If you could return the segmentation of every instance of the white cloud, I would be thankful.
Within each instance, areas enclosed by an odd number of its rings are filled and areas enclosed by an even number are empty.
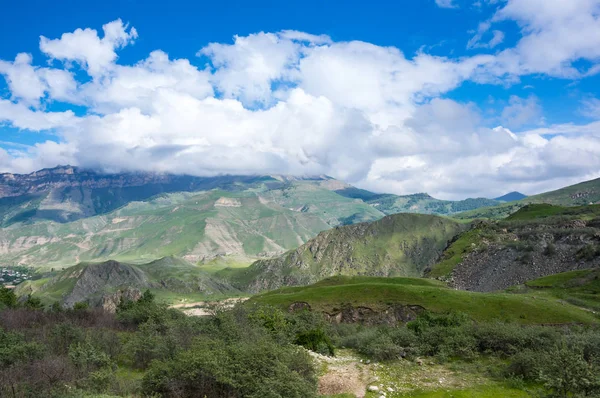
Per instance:
[[[119,64],[116,50],[132,42],[138,34],[119,20],[105,25],[102,39],[94,29],[79,29],[55,39],[42,38],[40,46],[50,58],[65,61],[60,69],[34,66],[29,55],[20,54],[15,61],[0,61],[0,71],[7,79],[11,98],[0,98],[0,123],[32,131],[50,131],[58,140],[0,153],[0,169],[22,172],[66,163],[109,170],[148,170],[202,175],[283,173],[288,174],[327,174],[367,188],[398,193],[426,192],[448,198],[483,195],[496,196],[514,189],[531,193],[543,188],[553,188],[600,171],[600,123],[556,125],[520,132],[516,129],[543,122],[543,113],[536,97],[512,97],[502,113],[502,126],[490,130],[490,122],[477,106],[440,97],[469,79],[479,83],[505,83],[525,71],[506,61],[506,50],[496,55],[482,54],[459,58],[433,56],[422,52],[407,57],[401,50],[358,41],[336,43],[326,36],[293,31],[236,36],[231,44],[212,43],[199,50],[200,60],[171,59],[165,51],[157,50],[133,65]],[[45,111],[54,99],[87,107],[88,114],[76,116],[72,111],[54,112]],[[78,63],[92,79],[76,82],[70,69]],[[195,66],[193,61],[211,64],[205,69]],[[519,61],[518,47],[509,56]],[[578,156],[577,162],[569,163],[566,156]],[[491,25],[481,29],[482,35],[490,32]],[[493,41],[475,46],[493,47]]]
[[[516,21],[521,29],[523,36],[514,48],[508,49],[498,55],[499,68],[508,73],[520,74],[543,73],[553,76],[572,78],[583,76],[590,71],[583,69],[577,69],[572,63],[578,60],[586,60],[596,64],[600,57],[600,0],[508,0],[498,11],[493,18],[493,22],[512,20]],[[597,73],[597,64],[591,68]]]
[[[581,112],[584,116],[598,120],[600,120],[600,99],[594,98],[587,98],[582,101],[582,107]]]
[[[458,7],[454,2],[454,0],[435,0],[436,5],[442,8],[458,8]]]
[[[71,33],[66,33],[62,35],[60,39],[49,39],[43,36],[40,37],[40,50],[52,58],[63,61],[73,61],[79,64],[88,71],[91,76],[97,77],[105,73],[113,64],[117,57],[115,50],[123,47],[131,43],[138,36],[135,28],[128,28],[120,19],[103,25],[104,37],[100,38],[97,31],[93,29],[78,29]]]
[[[510,96],[508,105],[502,110],[501,117],[503,124],[510,128],[519,128],[525,125],[532,124],[539,124],[543,122],[542,115],[542,110],[537,97],[532,95],[527,98],[521,98],[517,96]]]
[[[473,32],[474,36],[468,41],[467,46],[468,49],[481,48],[488,48],[490,49],[495,47],[503,42],[505,36],[503,32],[498,30],[494,30],[491,32],[492,36],[487,43],[482,42],[484,35],[489,32],[491,25],[492,27],[491,21],[483,21],[478,26],[477,31]]]

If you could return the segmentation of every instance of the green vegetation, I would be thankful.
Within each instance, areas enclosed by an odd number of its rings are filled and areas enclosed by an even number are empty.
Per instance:
[[[374,194],[370,192],[353,188],[345,188],[347,189],[335,191],[341,195],[360,199],[370,204],[386,214],[405,213],[415,213],[428,214],[449,215],[470,210],[499,205],[499,201],[483,198],[470,198],[459,201],[449,201],[436,199],[425,193],[420,193],[400,196],[391,194]]]
[[[596,217],[600,216],[600,205],[577,206],[571,207],[567,207],[548,204],[531,204],[525,206],[507,218],[507,220],[513,221],[526,220],[532,220],[544,218],[562,216],[565,218],[572,218],[590,220]]]
[[[288,312],[272,306],[250,303],[206,317],[187,317],[159,302],[149,290],[137,302],[122,301],[114,315],[78,305],[76,309],[65,309],[55,305],[45,311],[26,307],[0,310],[0,395],[46,397],[221,397],[317,397],[317,379],[335,371],[336,361],[323,356],[312,359],[309,350],[327,356],[339,355],[350,358],[344,378],[351,384],[360,380],[362,372],[367,372],[364,381],[376,378],[388,397],[497,396],[521,397],[530,394],[563,397],[597,394],[600,390],[600,341],[597,326],[567,326],[559,327],[524,325],[501,318],[490,321],[476,321],[466,313],[451,311],[443,313],[424,312],[415,320],[402,324],[371,325],[330,323],[317,311]],[[390,278],[397,287],[446,290],[436,281],[405,278]],[[335,397],[350,397],[343,383],[333,383]],[[369,277],[336,278],[347,283],[368,283]],[[333,280],[321,282],[321,288],[332,287]],[[381,283],[389,278],[373,278]],[[379,396],[367,392],[367,397]]]
[[[527,290],[517,289],[510,289],[521,293],[525,293],[539,297],[550,297],[562,300],[581,307],[596,311],[600,311],[600,269],[596,268],[566,272],[552,275],[526,282],[525,286]]]
[[[579,323],[590,324],[600,322],[597,316],[574,305],[564,303],[557,300],[537,300],[525,295],[517,295],[506,293],[480,293],[454,290],[439,285],[432,281],[430,285],[423,284],[421,279],[401,278],[363,278],[337,278],[332,281],[328,280],[311,286],[282,288],[252,297],[248,302],[264,304],[287,308],[294,303],[308,303],[313,310],[326,312],[332,314],[339,312],[343,305],[350,305],[354,307],[367,307],[377,311],[383,311],[394,305],[417,305],[435,313],[445,313],[449,311],[460,311],[478,321],[508,321],[523,324],[536,324],[545,323],[558,324]]]
[[[444,252],[439,261],[426,273],[429,278],[444,278],[449,276],[457,265],[463,260],[464,256],[477,247],[481,239],[481,228],[476,227],[459,235]]]
[[[322,233],[297,249],[288,252],[277,258],[266,260],[259,260],[246,269],[233,273],[234,283],[243,290],[254,292],[276,288],[283,286],[310,284],[329,276],[340,275],[399,276],[421,276],[424,269],[433,264],[452,238],[463,230],[464,226],[449,219],[437,216],[405,213],[388,216],[373,222],[340,227]]]

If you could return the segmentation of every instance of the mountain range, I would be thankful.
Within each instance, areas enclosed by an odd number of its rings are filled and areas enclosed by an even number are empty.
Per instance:
[[[0,230],[0,264],[28,266],[38,271],[33,281],[18,286],[21,293],[32,293],[51,301],[59,299],[69,306],[80,300],[97,303],[106,295],[124,286],[151,289],[163,298],[205,299],[314,283],[333,275],[438,278],[460,289],[484,291],[502,289],[531,279],[596,264],[596,206],[560,207],[600,201],[600,180],[593,180],[551,192],[507,202],[479,198],[444,202],[423,193],[403,196],[373,193],[328,177],[252,176],[195,177],[145,173],[102,173],[65,166],[25,175],[2,174],[0,216],[4,225]],[[580,252],[587,250],[589,259],[580,261]],[[545,254],[550,248],[558,253],[554,258]],[[545,222],[537,219],[539,214],[549,217]],[[472,221],[478,218],[503,221]],[[504,197],[520,197],[515,192]]]
[[[378,194],[356,188],[327,176],[301,178],[285,176],[233,176],[201,177],[146,173],[103,173],[66,166],[62,166],[25,175],[0,174],[0,264],[46,268],[64,267],[84,261],[103,261],[111,259],[133,262],[150,261],[174,254],[194,263],[226,259],[226,263],[248,264],[258,258],[268,258],[299,246],[322,231],[338,226],[380,219],[386,215],[403,212],[450,215],[460,211],[496,205],[500,202],[481,198],[453,202],[435,199],[426,194],[405,195]]]

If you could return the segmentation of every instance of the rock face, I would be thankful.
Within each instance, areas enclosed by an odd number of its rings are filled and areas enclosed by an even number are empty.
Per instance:
[[[424,269],[434,263],[452,238],[462,230],[463,226],[448,219],[430,215],[410,214],[395,214],[374,222],[357,224],[335,228],[321,233],[297,249],[288,252],[277,258],[257,261],[248,270],[245,278],[250,281],[243,288],[251,292],[274,289],[284,286],[307,285],[333,275],[398,276],[421,276]]]
[[[499,229],[491,225],[482,225],[478,227],[486,237],[482,239],[454,270],[451,276],[450,285],[458,289],[486,292],[500,290],[523,283],[530,280],[549,275],[573,270],[600,267],[600,221],[570,220],[570,221],[545,223],[544,221],[516,224],[512,227]]]
[[[64,305],[71,308],[76,302],[87,301],[92,306],[100,306],[103,301],[103,296],[105,292],[118,288],[129,288],[144,289],[153,286],[145,273],[137,267],[130,265],[114,261],[108,261],[103,263],[91,264],[84,267],[79,271],[75,270],[74,273],[79,275],[69,275],[69,277],[77,277],[76,282],[71,292],[67,294],[63,301]]]
[[[425,309],[418,305],[392,305],[383,310],[376,310],[369,307],[361,306],[355,307],[349,304],[342,304],[339,309],[329,312],[324,312],[324,315],[327,320],[334,323],[358,323],[366,325],[388,325],[393,326],[415,320]],[[311,310],[311,306],[305,302],[296,302],[289,305],[289,311],[292,312]]]
[[[126,288],[113,293],[104,295],[102,299],[102,309],[107,312],[111,313],[115,313],[118,306],[122,301],[136,301],[140,299],[142,295],[141,291],[139,289],[131,288]]]

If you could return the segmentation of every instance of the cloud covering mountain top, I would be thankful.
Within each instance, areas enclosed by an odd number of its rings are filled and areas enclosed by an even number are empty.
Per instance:
[[[535,75],[566,79],[581,79],[599,72],[600,42],[599,1],[577,0],[567,7],[563,1],[511,0],[503,4],[479,29],[469,45],[482,51],[466,57],[434,56],[424,51],[408,56],[398,48],[357,41],[334,41],[330,37],[289,30],[234,37],[231,43],[209,43],[189,59],[172,59],[163,48],[132,64],[119,63],[119,50],[132,45],[144,33],[118,19],[104,25],[100,31],[85,27],[55,38],[40,37],[40,49],[48,59],[34,59],[25,51],[12,60],[0,60],[0,72],[6,79],[8,91],[0,100],[0,123],[14,128],[53,134],[57,139],[0,151],[0,171],[26,172],[63,163],[112,171],[137,170],[208,175],[223,174],[327,174],[368,189],[398,193],[427,192],[444,199],[478,195],[494,196],[512,190],[532,193],[600,176],[600,126],[597,99],[587,98],[581,109],[592,121],[588,124],[546,125],[538,98],[533,94],[524,97],[512,96],[499,113],[490,115],[474,103],[451,100],[446,94],[466,83],[484,85],[514,85],[522,76]],[[493,31],[508,21],[518,24],[521,36],[514,46],[497,47],[501,41]],[[439,6],[454,7],[454,2],[438,2]]]

